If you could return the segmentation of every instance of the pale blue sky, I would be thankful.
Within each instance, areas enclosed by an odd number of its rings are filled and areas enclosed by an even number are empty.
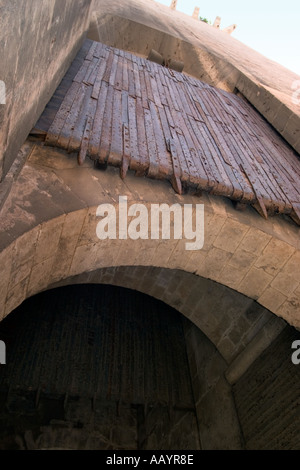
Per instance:
[[[213,23],[217,15],[221,17],[221,29],[226,27],[234,23],[237,24],[237,28],[232,34],[232,36],[258,52],[300,75],[300,0],[286,0],[282,1],[274,0],[250,0],[246,1],[238,0],[178,0],[177,6],[177,10],[192,16],[195,6],[200,7],[200,16],[207,18]],[[172,0],[157,0],[160,4],[170,6]]]

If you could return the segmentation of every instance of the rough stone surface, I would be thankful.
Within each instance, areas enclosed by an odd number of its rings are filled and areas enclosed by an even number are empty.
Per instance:
[[[8,171],[16,157],[21,146],[63,77],[82,42],[89,23],[89,13],[91,0],[67,0],[63,2],[59,0],[33,0],[21,3],[17,0],[10,0],[1,10],[0,28],[1,32],[0,47],[4,52],[0,66],[0,79],[6,83],[6,105],[0,105],[0,180]]]
[[[70,168],[70,156],[57,150],[54,168],[52,167],[53,153],[49,162],[44,160],[47,149],[37,144],[31,151],[27,162],[20,173],[1,210],[1,258],[7,267],[1,283],[3,292],[2,301],[2,317],[6,315],[29,295],[36,293],[54,283],[84,273],[111,266],[154,266],[191,272],[230,287],[262,304],[266,308],[282,317],[293,326],[299,326],[299,284],[296,279],[299,253],[299,228],[279,215],[265,222],[254,210],[236,211],[225,199],[204,195],[197,197],[187,194],[181,196],[174,193],[172,187],[164,182],[136,178],[129,172],[125,182],[119,178],[116,169],[109,168],[105,173],[93,168],[92,164],[83,168]],[[202,250],[188,252],[185,248],[185,240],[151,240],[98,240],[96,233],[98,219],[96,215],[98,204],[110,202],[118,210],[118,199],[120,195],[127,195],[129,207],[133,202],[144,203],[149,212],[153,203],[175,203],[204,204],[204,245]],[[189,309],[197,296],[196,291],[191,295]],[[226,348],[233,339],[228,329]],[[274,297],[270,295],[270,288],[281,294]],[[290,284],[287,291],[282,292],[286,283]],[[199,297],[199,312],[203,311]],[[211,323],[211,335],[216,327]],[[29,242],[22,244],[22,237]],[[12,262],[10,255],[15,252]],[[78,184],[77,174],[81,178]],[[174,295],[171,289],[170,298]]]
[[[291,356],[294,351],[291,347],[292,343],[300,338],[300,333],[287,326],[271,345],[267,348],[233,387],[234,395],[245,442],[245,448],[252,450],[275,450],[290,449],[299,450],[300,446],[299,439],[299,428],[300,424],[299,405],[300,365],[293,364]]]

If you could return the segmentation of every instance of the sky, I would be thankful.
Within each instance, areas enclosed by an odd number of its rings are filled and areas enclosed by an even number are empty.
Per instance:
[[[232,34],[233,37],[272,60],[273,60],[296,73],[300,76],[300,0],[286,0],[282,1],[276,0],[250,0],[246,1],[240,0],[178,0],[176,9],[191,16],[195,6],[200,7],[200,16],[208,19],[213,23],[217,15],[221,17],[221,29],[236,23],[237,27]],[[171,6],[171,0],[155,0],[166,6]]]

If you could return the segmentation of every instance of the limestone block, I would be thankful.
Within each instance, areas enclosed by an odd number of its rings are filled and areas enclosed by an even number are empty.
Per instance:
[[[258,299],[258,302],[262,305],[268,309],[273,312],[278,310],[280,306],[284,303],[287,298],[287,296],[282,293],[275,288],[271,287],[274,284],[272,283],[270,287],[268,287]]]
[[[258,256],[266,246],[271,239],[271,235],[268,234],[260,230],[253,227],[251,227],[245,236],[241,243],[240,248],[245,250],[246,251],[256,254],[256,256]]]
[[[50,257],[53,256],[57,249],[59,242],[63,226],[65,215],[56,218],[42,224],[41,228],[37,242],[35,258],[34,259],[34,263],[37,264]]]
[[[95,257],[98,249],[97,244],[88,244],[86,245],[81,245],[76,248],[72,262],[69,274],[71,275],[76,275],[86,271],[88,272],[93,270],[97,267],[95,264]]]
[[[285,242],[276,239],[272,239],[266,247],[263,252],[255,262],[255,267],[262,269],[267,273],[273,276],[275,276],[283,265],[292,255],[296,251],[293,247]]]
[[[296,295],[291,295],[293,296],[288,297],[286,301],[281,305],[277,311],[277,315],[284,317],[286,321],[297,328],[300,328],[300,297]]]
[[[259,269],[253,266],[238,286],[238,290],[244,294],[255,299],[259,298],[259,297],[268,286],[272,280],[272,276],[263,269]]]
[[[217,278],[220,274],[220,272],[224,266],[228,262],[232,255],[227,251],[214,247],[207,255],[202,265],[198,266],[196,273],[199,275],[213,279]]]
[[[28,296],[31,296],[47,288],[49,284],[49,279],[52,272],[55,268],[54,264],[55,256],[52,256],[37,264],[33,267],[31,273],[28,288]]]
[[[32,230],[26,233],[22,236],[17,239],[14,246],[13,255],[11,275],[9,288],[12,288],[30,274],[31,269],[33,264],[37,241],[39,235],[40,227],[39,225]]]
[[[24,279],[11,290],[8,292],[7,297],[4,316],[8,315],[11,312],[16,308],[23,302],[26,297],[28,281],[28,277]]]
[[[231,219],[227,219],[218,236],[214,242],[214,246],[230,253],[234,253],[238,246],[239,245],[249,229],[247,226]]]

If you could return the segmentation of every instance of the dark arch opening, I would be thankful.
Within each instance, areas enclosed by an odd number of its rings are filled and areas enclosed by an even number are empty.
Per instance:
[[[113,286],[85,284],[67,286],[46,291],[28,299],[0,324],[0,335],[7,347],[7,365],[0,370],[0,449],[54,449],[58,448],[79,449],[193,449],[201,448],[185,340],[184,322],[189,322],[180,313],[162,302],[139,292]]]

